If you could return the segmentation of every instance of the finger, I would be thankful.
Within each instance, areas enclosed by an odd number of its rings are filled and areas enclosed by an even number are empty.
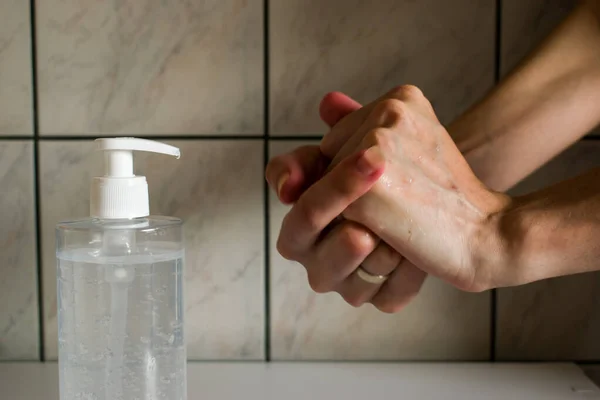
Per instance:
[[[344,94],[339,92],[331,92],[324,96],[319,107],[321,119],[330,127],[332,127],[338,123],[345,116],[361,108],[361,104]]]
[[[321,231],[343,212],[347,207],[372,188],[383,172],[385,161],[377,146],[357,153],[343,161],[331,171],[305,191],[285,217],[282,224],[277,246],[282,256],[289,259],[294,259],[310,249],[315,243]]]
[[[337,156],[343,158],[345,158],[338,154],[342,148],[348,141],[362,124],[369,114],[370,110],[370,107],[363,107],[340,119],[338,123],[334,125],[321,141],[320,148],[325,157],[332,159]]]
[[[369,105],[369,113],[363,121],[361,125],[355,129],[354,133],[344,144],[330,164],[328,168],[332,168],[340,158],[346,157],[349,153],[372,146],[376,144],[380,144],[384,150],[394,150],[388,147],[394,144],[391,138],[395,136],[397,132],[409,131],[401,128],[410,125],[412,120],[416,114],[412,112],[409,105],[404,101],[398,99],[402,96],[394,94],[396,92],[390,92],[387,96],[388,98],[380,99],[376,105]]]
[[[426,106],[433,112],[431,105],[420,90],[414,86],[410,85],[402,85],[392,89],[379,98],[347,116],[341,119],[322,140],[320,146],[322,153],[330,159],[339,159],[344,157],[359,144],[367,130],[363,129],[361,134],[357,134],[357,132],[367,119],[377,105],[384,100],[393,99],[408,103],[413,104],[418,108],[423,108]]]
[[[337,287],[377,248],[378,238],[371,234],[369,230],[358,224],[349,221],[345,221],[338,224],[321,240],[305,263],[310,286],[316,293],[323,293],[331,291]]]
[[[399,266],[395,269],[371,300],[371,303],[380,310],[387,313],[394,313],[399,311],[405,307],[419,292],[427,276],[425,272],[419,269],[406,259],[403,259]]]
[[[387,276],[393,272],[402,260],[402,256],[383,241],[380,241],[374,251],[365,258],[360,265],[364,270],[371,274]],[[383,284],[375,284],[367,282],[360,278],[356,273],[352,273],[342,282],[337,291],[341,294],[345,301],[355,307],[358,307],[365,303],[369,302],[380,289]]]
[[[402,256],[394,249],[389,246],[386,242],[381,241],[376,250],[366,258],[361,265],[365,271],[373,275],[382,275],[386,276],[392,272],[400,263],[402,260]]]
[[[289,153],[278,156],[270,160],[266,168],[265,175],[270,186],[277,194],[281,202],[288,204],[295,202],[303,191],[322,176],[330,161],[322,155],[318,145],[310,145],[300,147]]]

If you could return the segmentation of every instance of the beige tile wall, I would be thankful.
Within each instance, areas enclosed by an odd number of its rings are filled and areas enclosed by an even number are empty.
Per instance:
[[[1,0],[0,18],[0,136],[32,136],[32,85],[30,17],[29,1],[17,0]]]
[[[568,14],[578,2],[577,0],[502,0],[502,7],[501,56],[500,65],[503,76],[509,72],[530,52],[537,46],[541,44],[543,40]]]
[[[140,154],[136,159],[136,170],[147,175],[150,191],[151,213],[175,216],[184,219],[186,254],[186,330],[190,359],[262,359],[264,352],[264,269],[263,200],[262,175],[263,165],[262,140],[186,140],[168,142],[181,148],[182,156],[180,160],[164,158],[159,155]],[[42,235],[42,269],[44,280],[44,313],[46,356],[51,359],[57,357],[54,226],[58,221],[74,216],[87,216],[89,209],[89,179],[102,171],[98,154],[93,153],[93,143],[88,141],[43,141],[40,150],[40,188]]]
[[[237,134],[241,135],[263,133],[263,7],[260,1],[236,0],[177,0],[173,1],[151,0],[121,1],[72,0],[38,0],[36,10],[38,59],[39,129],[41,135],[93,136],[98,134],[155,135]]]
[[[263,174],[266,147],[269,157],[303,143],[293,139],[326,132],[317,114],[320,97],[330,90],[342,90],[364,103],[402,82],[422,86],[445,123],[482,96],[494,84],[496,4],[489,0],[362,1],[270,0],[267,22],[262,1],[232,0],[101,2],[90,0],[45,0],[36,2],[37,109],[36,142],[34,128],[29,1],[3,0],[0,29],[0,183],[7,190],[0,198],[4,212],[0,217],[0,359],[39,359],[42,347],[45,359],[56,359],[56,319],[54,225],[60,219],[87,215],[89,176],[98,172],[99,161],[88,138],[100,135],[155,136],[181,147],[183,156],[179,161],[141,154],[136,167],[149,177],[153,213],[177,215],[186,219],[187,269],[187,327],[190,359],[263,359],[267,353],[272,359],[403,360],[486,360],[493,349],[491,293],[466,294],[429,278],[419,298],[399,315],[384,315],[367,306],[355,310],[334,294],[316,295],[309,290],[303,268],[280,257],[273,247],[285,209],[271,195],[267,211]],[[499,358],[600,360],[600,322],[597,278],[596,274],[554,280],[498,292],[496,352]],[[573,2],[557,0],[524,2],[503,0],[501,70],[505,74],[559,19]],[[515,192],[530,190],[600,163],[598,141],[579,144],[521,185]],[[264,25],[269,29],[269,79],[265,82]],[[36,236],[36,192],[40,230]],[[265,83],[268,87],[269,109],[265,110]],[[265,146],[265,132],[275,137]],[[267,212],[271,237],[266,240]]]
[[[495,2],[488,0],[427,0],[415,1],[380,0],[376,2],[335,0],[280,0],[270,2],[270,97],[270,128],[273,135],[282,136],[324,133],[323,125],[318,121],[318,104],[323,94],[333,90],[344,91],[362,103],[373,100],[395,86],[410,83],[420,86],[432,102],[440,118],[446,122],[481,96],[494,84],[494,32]]]
[[[600,272],[552,279],[520,287],[502,289],[498,290],[497,329],[497,355],[499,359],[512,360],[520,359],[537,360],[600,360],[600,302]],[[574,176],[595,167],[600,167],[600,141],[586,141],[576,145],[552,161],[544,168],[536,172],[513,190],[513,194],[524,194]]]
[[[496,355],[501,360],[600,360],[600,312],[600,273],[596,273],[554,279],[517,288],[498,290]],[[578,2],[574,0],[534,0],[525,2],[518,0],[503,0],[501,70],[504,76],[559,23]],[[523,194],[573,176],[591,168],[600,166],[600,141],[586,141],[576,145],[552,161],[547,166],[530,177],[512,191],[516,194]]]
[[[2,188],[0,194],[0,278],[0,360],[15,359],[21,360],[36,359],[39,355],[38,293],[36,279],[35,206],[33,176],[33,141],[22,141],[0,141],[0,184]]]

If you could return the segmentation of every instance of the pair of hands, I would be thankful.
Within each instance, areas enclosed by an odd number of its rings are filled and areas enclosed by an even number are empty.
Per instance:
[[[419,89],[413,86],[400,86],[364,107],[340,93],[330,93],[321,102],[321,118],[332,128],[318,146],[305,146],[270,160],[265,177],[282,202],[293,206],[283,221],[277,245],[278,250],[284,258],[300,262],[306,269],[311,287],[318,293],[337,291],[350,305],[357,306],[370,302],[383,312],[396,312],[405,306],[419,291],[428,273],[465,291],[481,291],[493,287],[503,261],[504,244],[500,237],[500,215],[510,202],[508,196],[490,191],[477,179],[448,133],[438,120],[430,103]],[[386,275],[386,280],[380,284],[365,281],[356,272],[359,267],[373,275]]]

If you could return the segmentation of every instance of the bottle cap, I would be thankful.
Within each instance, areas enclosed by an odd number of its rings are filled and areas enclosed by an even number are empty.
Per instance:
[[[122,137],[124,138],[108,138],[96,139],[97,146],[96,150],[104,151],[104,176],[93,178],[91,183],[90,202],[90,214],[92,218],[111,219],[129,219],[149,216],[149,208],[148,185],[144,176],[135,176],[133,172],[133,151],[143,151],[164,154],[180,158],[180,152],[178,148],[160,142],[143,139]]]

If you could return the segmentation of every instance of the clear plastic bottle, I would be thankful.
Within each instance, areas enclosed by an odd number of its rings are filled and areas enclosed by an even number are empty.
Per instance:
[[[184,329],[183,278],[184,255],[182,221],[176,218],[148,216],[147,187],[144,177],[134,177],[122,151],[138,150],[163,152],[176,155],[170,146],[153,143],[150,150],[146,140],[124,138],[120,139],[104,139],[98,149],[113,153],[117,148],[117,160],[110,153],[106,158],[105,176],[96,180],[92,185],[91,218],[58,224],[56,229],[57,259],[60,400],[84,399],[105,400],[186,400],[186,353]],[[115,161],[126,168],[115,168]]]

